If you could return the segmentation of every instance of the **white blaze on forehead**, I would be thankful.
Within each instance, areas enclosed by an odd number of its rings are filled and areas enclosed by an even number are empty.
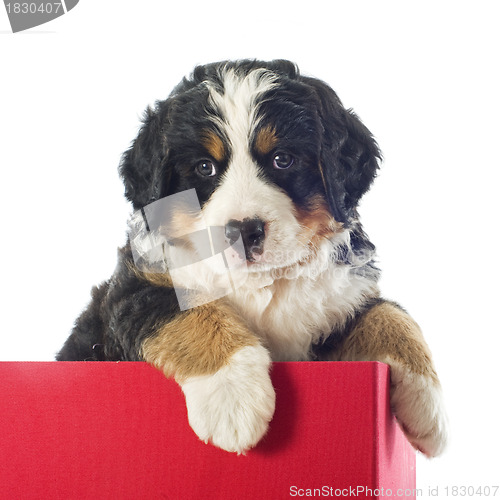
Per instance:
[[[207,83],[210,94],[209,98],[214,106],[224,118],[214,118],[218,125],[225,131],[233,149],[244,144],[248,150],[248,142],[258,121],[257,117],[258,99],[264,93],[273,89],[277,84],[277,75],[265,69],[255,69],[247,75],[240,75],[230,68],[222,73],[223,89],[218,89],[209,83]]]
[[[241,219],[261,214],[266,208],[271,209],[276,203],[277,188],[266,183],[259,174],[259,168],[250,153],[250,141],[259,122],[258,110],[262,95],[276,87],[278,76],[266,69],[256,69],[246,75],[240,74],[229,68],[222,73],[223,89],[218,88],[207,82],[211,104],[217,109],[219,116],[212,117],[229,142],[231,153],[230,163],[209,203],[210,208],[205,213],[209,212],[215,220],[223,221],[225,213],[231,218]],[[287,196],[281,193],[283,203],[289,205],[287,210],[291,210],[291,204]]]

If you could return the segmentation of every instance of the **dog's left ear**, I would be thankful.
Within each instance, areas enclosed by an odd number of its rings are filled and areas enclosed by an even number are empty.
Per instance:
[[[348,227],[356,214],[356,208],[360,199],[367,191],[376,175],[381,154],[377,144],[370,132],[352,110],[346,110],[335,92],[326,84],[322,81],[310,78],[305,78],[308,84],[312,86],[319,101],[319,107],[318,111],[323,130],[320,158],[320,169],[329,205],[335,219]]]

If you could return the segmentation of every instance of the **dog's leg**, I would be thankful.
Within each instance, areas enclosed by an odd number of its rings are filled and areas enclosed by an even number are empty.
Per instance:
[[[256,445],[265,433],[274,412],[275,394],[269,376],[269,370],[271,361],[269,353],[231,310],[219,301],[186,311],[171,321],[158,327],[154,335],[144,341],[142,348],[142,358],[161,370],[168,376],[173,376],[183,389],[187,403],[189,423],[201,440],[211,442],[224,450],[241,453]]]
[[[412,445],[428,456],[438,456],[444,449],[447,439],[447,421],[442,399],[441,387],[430,354],[419,327],[409,315],[395,304],[388,302],[380,302],[371,308],[358,319],[349,335],[340,348],[332,357],[337,360],[353,361],[358,360],[380,361],[389,364],[391,369],[391,404],[396,416]]]

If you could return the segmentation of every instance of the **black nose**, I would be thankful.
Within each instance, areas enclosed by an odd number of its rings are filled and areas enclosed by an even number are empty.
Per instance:
[[[262,254],[265,235],[265,222],[258,218],[252,219],[247,218],[242,221],[232,219],[225,225],[225,233],[230,243],[235,243],[241,234],[245,250],[247,260],[252,261],[254,260],[253,255],[257,254],[258,255]]]

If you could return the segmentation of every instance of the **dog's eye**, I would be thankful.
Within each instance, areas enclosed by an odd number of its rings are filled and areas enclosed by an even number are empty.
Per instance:
[[[287,153],[281,152],[279,152],[275,154],[273,161],[273,167],[277,169],[286,169],[292,166],[294,162],[294,157],[291,155]]]
[[[200,175],[206,177],[211,177],[216,175],[216,170],[215,166],[213,162],[209,160],[201,160],[196,166],[196,172]]]

